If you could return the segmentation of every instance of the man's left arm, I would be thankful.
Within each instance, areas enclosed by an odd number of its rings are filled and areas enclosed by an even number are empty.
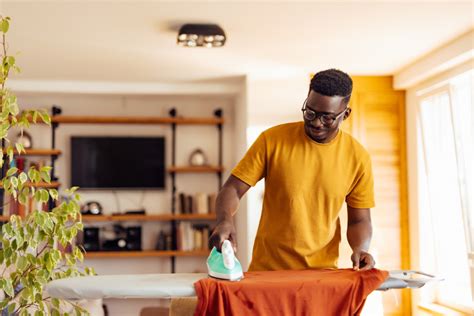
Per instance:
[[[372,227],[370,213],[370,208],[354,208],[347,205],[348,217],[347,238],[353,252],[351,258],[354,270],[367,270],[371,269],[375,266],[375,262],[372,256],[368,252],[372,235]]]

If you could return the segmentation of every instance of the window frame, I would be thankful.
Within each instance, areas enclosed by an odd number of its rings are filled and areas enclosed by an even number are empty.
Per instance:
[[[456,131],[454,126],[453,103],[453,87],[451,80],[458,76],[453,76],[445,80],[417,90],[414,99],[416,105],[415,116],[417,136],[417,142],[419,147],[416,154],[417,163],[417,167],[423,170],[417,170],[416,180],[417,184],[417,203],[418,209],[416,213],[418,217],[417,224],[422,225],[421,216],[422,208],[430,208],[428,200],[428,205],[424,205],[421,196],[423,190],[429,195],[429,190],[428,185],[423,183],[427,176],[428,172],[424,160],[426,156],[426,146],[423,140],[423,123],[421,117],[421,103],[428,98],[447,93],[449,105],[450,119],[453,136],[455,138]],[[424,297],[420,303],[426,304],[426,298],[430,298],[430,303],[434,303],[468,314],[472,312],[473,306],[461,305],[456,302],[444,299],[440,294],[437,285],[422,289],[423,294],[417,298]],[[474,253],[469,247],[470,241],[465,231],[464,238],[467,244],[467,250],[466,257],[471,278],[471,290],[474,294]],[[465,230],[469,230],[468,222],[469,218],[465,209],[462,209],[462,221]],[[418,254],[420,263],[423,260],[421,250],[427,244],[418,240]],[[455,139],[453,139],[454,149],[456,157],[456,164],[459,164],[457,145]],[[420,233],[423,229],[419,226],[415,231],[422,240]],[[435,259],[437,249],[433,249],[431,259]],[[461,207],[464,207],[462,197],[460,196]],[[431,268],[436,269],[436,264]],[[474,90],[470,93],[474,96]],[[433,230],[432,226],[429,230]],[[469,71],[474,71],[474,68]]]

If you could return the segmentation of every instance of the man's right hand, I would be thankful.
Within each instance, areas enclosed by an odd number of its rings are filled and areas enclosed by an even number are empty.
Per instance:
[[[214,247],[220,252],[221,250],[221,246],[224,240],[229,240],[232,244],[235,254],[237,251],[237,244],[236,233],[233,221],[225,220],[218,223],[210,237],[209,241],[209,245],[211,248]]]

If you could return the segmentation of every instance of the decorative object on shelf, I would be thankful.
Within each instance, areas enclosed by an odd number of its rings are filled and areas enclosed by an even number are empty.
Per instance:
[[[155,248],[157,250],[158,250],[162,251],[166,249],[166,237],[164,232],[162,231],[160,231]]]
[[[180,28],[177,40],[178,45],[189,47],[221,47],[225,44],[226,36],[223,29],[219,25],[215,24],[185,24]]]
[[[19,132],[16,136],[16,143],[23,145],[24,148],[26,149],[30,149],[33,147],[33,143],[31,135],[28,132],[24,131],[23,132]]]
[[[81,210],[81,214],[86,215],[101,215],[102,213],[102,207],[100,203],[96,201],[89,201],[83,206]]]
[[[190,155],[189,160],[189,164],[192,166],[204,166],[208,165],[208,161],[207,157],[201,148],[196,148]]]

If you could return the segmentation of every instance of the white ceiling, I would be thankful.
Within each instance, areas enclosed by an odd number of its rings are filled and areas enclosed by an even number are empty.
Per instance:
[[[342,69],[353,75],[382,75],[393,74],[434,49],[474,28],[473,1],[393,1],[389,2],[373,1],[368,2],[354,1],[308,1],[304,2],[282,1],[80,1],[1,1],[0,12],[13,18],[8,38],[12,54],[18,52],[17,60],[22,70],[21,79],[78,80],[129,82],[168,82],[202,80],[247,75],[275,78],[333,67]],[[176,27],[187,22],[219,23],[229,36],[225,48],[181,48],[176,45]]]

